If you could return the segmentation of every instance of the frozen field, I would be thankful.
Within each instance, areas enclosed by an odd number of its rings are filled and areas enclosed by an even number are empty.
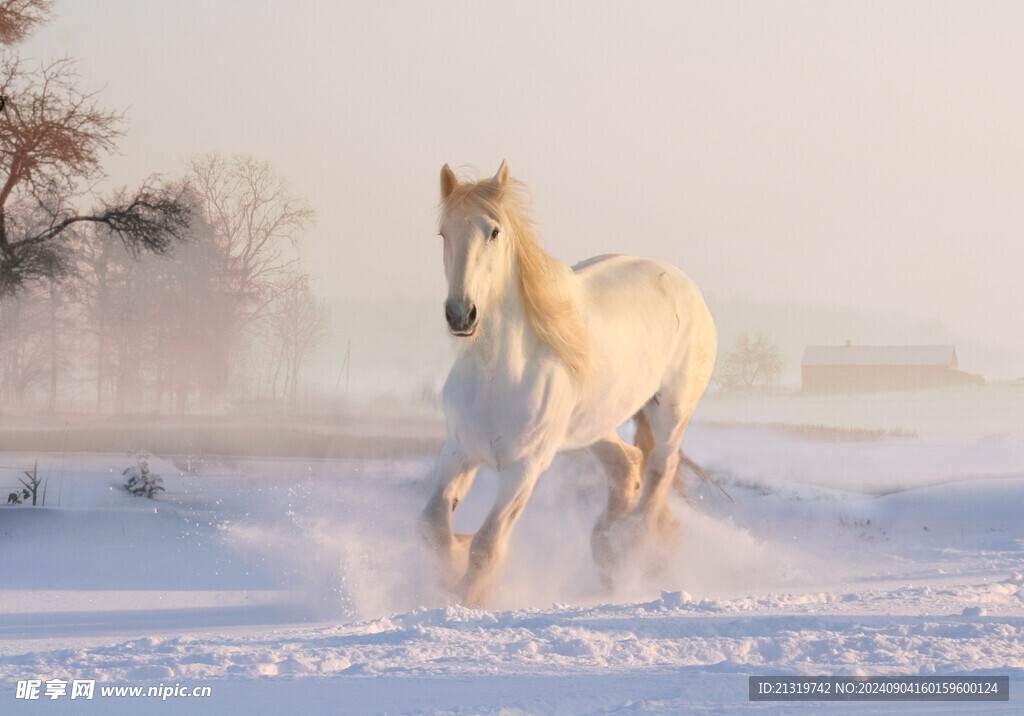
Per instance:
[[[1011,702],[966,705],[978,713],[1021,713],[1024,704],[1024,394],[1012,390],[964,396],[930,392],[879,407],[859,400],[766,399],[755,403],[707,401],[686,440],[686,452],[719,479],[736,504],[689,478],[689,502],[677,496],[673,509],[684,527],[680,549],[667,573],[653,579],[637,576],[615,593],[603,591],[589,556],[589,531],[604,498],[603,478],[586,454],[563,454],[540,483],[518,526],[494,608],[476,612],[436,601],[423,568],[414,522],[429,492],[430,455],[385,459],[248,458],[193,460],[163,456],[149,460],[168,491],[153,501],[127,495],[120,472],[135,461],[123,453],[34,453],[2,445],[0,478],[5,488],[36,461],[48,481],[46,508],[3,507],[0,516],[0,713],[68,713],[817,713],[823,704],[748,703],[748,675],[1009,675]],[[97,680],[94,700],[18,700],[16,683],[30,679]],[[101,685],[211,687],[209,698],[101,698]],[[486,471],[457,515],[456,528],[471,531],[489,506],[496,478]],[[965,704],[889,703],[831,705],[840,712],[963,713]],[[823,429],[792,430],[787,424],[880,428],[917,437],[873,437]]]

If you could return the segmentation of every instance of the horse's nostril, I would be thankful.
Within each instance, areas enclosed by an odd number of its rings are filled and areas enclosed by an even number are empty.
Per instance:
[[[468,304],[457,301],[445,303],[445,313],[446,319],[450,328],[454,333],[461,334],[471,332],[476,323],[477,317],[477,311],[475,305],[471,303]]]

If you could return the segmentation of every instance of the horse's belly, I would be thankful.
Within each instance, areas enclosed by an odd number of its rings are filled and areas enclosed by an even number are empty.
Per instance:
[[[599,257],[576,268],[582,283],[594,352],[594,384],[581,398],[570,424],[567,446],[584,447],[604,437],[628,420],[660,390],[668,377],[684,371],[693,342],[714,344],[714,329],[699,291],[684,274],[667,264],[633,257]]]
[[[628,351],[617,351],[613,358],[606,355],[596,362],[592,384],[578,394],[565,439],[566,449],[576,449],[588,446],[601,439],[605,438],[619,426],[627,421],[651,399],[659,389],[669,360],[665,347],[653,345],[649,341],[641,344],[638,339],[638,345],[648,345],[650,350],[632,354]]]
[[[632,417],[652,396],[657,387],[645,386],[639,390],[627,388],[618,390],[616,396],[606,394],[603,399],[584,400],[577,408],[572,417],[564,442],[565,449],[577,449],[586,447],[607,436]]]

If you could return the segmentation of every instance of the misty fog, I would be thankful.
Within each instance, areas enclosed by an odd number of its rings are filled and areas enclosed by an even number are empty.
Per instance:
[[[1022,65],[1024,14],[1013,2],[973,7],[952,3],[711,5],[700,3],[589,3],[585,8],[521,2],[514,7],[371,3],[317,4],[281,11],[237,2],[164,6],[108,0],[88,6],[57,2],[54,18],[17,47],[28,68],[64,52],[76,59],[77,82],[113,110],[125,109],[125,132],[91,181],[95,192],[131,185],[152,174],[193,183],[200,222],[167,256],[134,256],[98,226],[68,237],[75,269],[61,281],[38,282],[0,303],[0,413],[69,415],[386,414],[439,416],[438,393],[457,347],[445,331],[440,246],[436,237],[437,171],[444,162],[490,174],[503,158],[532,189],[545,248],[569,264],[602,252],[631,253],[673,262],[702,286],[719,328],[721,357],[741,334],[765,333],[778,345],[782,366],[771,390],[788,396],[799,392],[801,351],[811,344],[954,345],[962,368],[995,384],[1024,377],[1024,340],[1019,323],[1021,251],[1024,94],[1013,69]],[[247,171],[258,173],[282,223],[242,239],[238,228],[268,208],[245,200],[232,182]]]

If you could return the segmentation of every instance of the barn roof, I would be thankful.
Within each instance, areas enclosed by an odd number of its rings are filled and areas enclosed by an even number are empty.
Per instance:
[[[881,346],[847,345],[845,346],[806,346],[801,365],[810,366],[939,366],[956,368],[958,363],[954,346]]]

